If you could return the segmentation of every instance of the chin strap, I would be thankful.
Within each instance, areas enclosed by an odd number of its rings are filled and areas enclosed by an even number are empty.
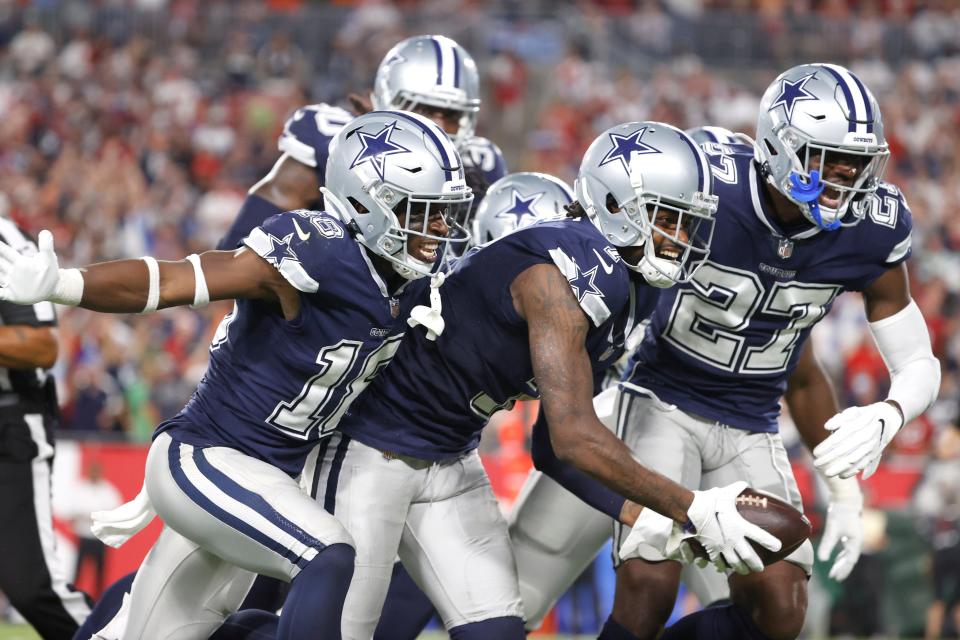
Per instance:
[[[442,333],[445,327],[445,322],[442,316],[442,306],[439,289],[445,281],[445,273],[441,271],[431,276],[430,289],[430,307],[419,305],[413,308],[407,322],[410,327],[423,326],[427,329],[426,339],[433,341]]]
[[[795,171],[789,175],[791,186],[788,193],[795,201],[807,204],[810,210],[811,216],[818,227],[827,231],[834,231],[842,225],[839,217],[827,224],[823,221],[818,200],[825,187],[824,183],[820,179],[820,172],[814,169],[810,174],[810,183],[803,182]]]

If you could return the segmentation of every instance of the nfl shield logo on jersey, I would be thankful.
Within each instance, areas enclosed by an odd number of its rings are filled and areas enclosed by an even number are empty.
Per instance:
[[[396,298],[392,298],[389,300],[390,310],[391,315],[394,319],[398,317],[400,312],[400,301]]]
[[[782,259],[787,259],[792,256],[794,244],[793,241],[787,238],[780,238],[777,249],[777,256]]]

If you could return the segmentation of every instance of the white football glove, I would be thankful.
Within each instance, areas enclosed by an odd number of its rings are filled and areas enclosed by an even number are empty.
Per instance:
[[[880,402],[861,407],[850,407],[831,418],[824,426],[833,433],[813,449],[814,463],[827,477],[838,476],[845,478],[853,477],[862,470],[864,479],[869,478],[876,470],[883,451],[903,425],[903,417],[897,408],[886,402]]]
[[[630,532],[619,548],[619,556],[622,561],[641,557],[639,550],[641,545],[646,544],[653,547],[667,559],[688,563],[694,560],[694,555],[686,541],[695,535],[691,532],[684,532],[679,523],[648,508],[644,508],[632,527]]]
[[[721,570],[729,568],[741,574],[763,571],[764,564],[749,542],[751,540],[773,552],[779,551],[782,545],[778,539],[767,531],[743,518],[737,511],[736,498],[747,486],[747,482],[739,481],[727,486],[703,491],[694,491],[694,499],[686,514],[697,531],[693,537],[704,546],[711,561]]]
[[[820,541],[818,551],[818,559],[826,563],[839,542],[840,550],[829,571],[830,578],[840,582],[846,579],[859,559],[863,540],[862,511],[864,499],[857,478],[842,479],[833,477],[824,479],[830,494],[830,498],[823,535]]]
[[[0,240],[0,299],[22,305],[28,305],[50,299],[56,289],[59,278],[58,260],[53,247],[53,235],[44,229],[38,236],[38,252],[22,253]]]

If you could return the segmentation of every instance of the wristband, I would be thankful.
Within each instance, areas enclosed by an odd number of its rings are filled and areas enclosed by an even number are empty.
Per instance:
[[[76,306],[80,304],[82,298],[84,286],[84,282],[82,274],[80,270],[75,268],[69,269],[59,269],[59,277],[55,288],[49,299],[52,302],[63,305]]]

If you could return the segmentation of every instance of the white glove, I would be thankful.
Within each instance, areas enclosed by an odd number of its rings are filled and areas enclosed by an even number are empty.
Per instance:
[[[694,560],[694,555],[686,541],[695,535],[691,532],[684,532],[679,523],[648,508],[644,508],[631,529],[630,533],[621,544],[618,554],[622,561],[640,557],[639,548],[643,543],[654,548],[667,559],[688,563]]]
[[[778,539],[767,531],[743,518],[737,511],[736,498],[747,486],[746,482],[740,481],[727,486],[701,491],[694,491],[694,499],[686,514],[697,531],[694,538],[704,546],[711,561],[721,570],[729,568],[741,574],[763,571],[763,563],[749,542],[751,540],[773,552],[779,551],[782,545]]]
[[[825,526],[818,550],[818,559],[824,562],[829,561],[833,551],[839,542],[840,550],[829,571],[829,577],[839,582],[846,579],[859,559],[863,538],[862,518],[863,496],[857,478],[844,479],[824,477],[830,496]]]
[[[53,248],[53,235],[44,229],[38,236],[38,252],[21,253],[6,243],[0,241],[0,299],[22,305],[28,305],[51,299],[56,289],[59,278],[58,260]]]
[[[838,476],[845,478],[853,477],[862,470],[864,479],[869,478],[876,470],[883,451],[903,425],[903,418],[898,409],[888,402],[878,402],[866,406],[848,408],[833,417],[823,426],[833,433],[813,449],[814,463],[827,477]]]

